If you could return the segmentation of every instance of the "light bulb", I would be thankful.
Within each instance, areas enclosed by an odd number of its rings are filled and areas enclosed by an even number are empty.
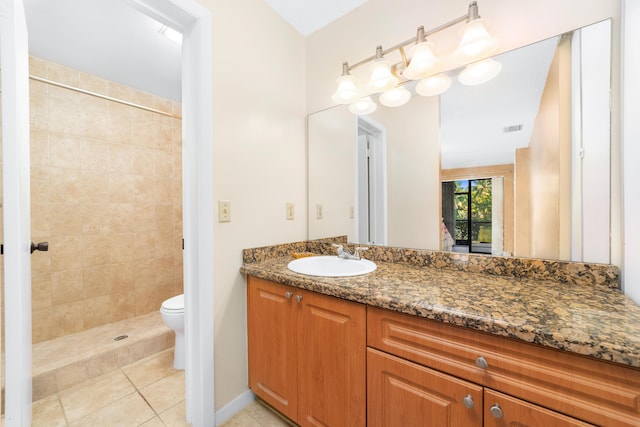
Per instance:
[[[490,35],[485,26],[485,21],[482,19],[475,19],[467,23],[464,29],[462,39],[457,49],[454,54],[459,61],[466,62],[476,60],[492,53],[497,49],[498,43],[498,39]]]
[[[460,74],[458,78],[461,83],[465,85],[475,85],[487,82],[497,76],[500,72],[502,67],[500,63],[490,58],[478,62],[467,65],[465,68]]]
[[[451,86],[452,82],[450,77],[443,73],[438,74],[422,80],[416,85],[416,93],[422,96],[433,96],[438,95],[444,92]]]
[[[369,90],[373,93],[383,92],[393,88],[398,84],[398,80],[391,72],[389,63],[385,60],[376,60],[371,66],[371,76],[368,85]]]
[[[411,94],[404,86],[400,86],[384,92],[380,95],[379,100],[381,104],[390,107],[395,107],[400,106],[405,104],[411,99]]]
[[[333,101],[338,104],[348,104],[354,102],[359,96],[359,92],[356,85],[354,78],[350,75],[343,75],[336,80],[338,87],[336,91],[332,96]]]
[[[432,43],[428,42],[423,42],[416,44],[413,48],[409,65],[403,73],[404,77],[411,80],[416,80],[421,79],[439,72],[440,70],[440,61],[433,52]]]
[[[366,96],[353,103],[349,105],[349,110],[354,114],[360,115],[373,113],[377,108],[377,104],[375,104],[369,96]]]

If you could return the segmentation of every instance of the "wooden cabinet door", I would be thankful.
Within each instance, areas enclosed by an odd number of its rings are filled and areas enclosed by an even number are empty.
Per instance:
[[[441,427],[453,426],[460,427],[470,427],[483,426],[483,388],[479,386],[385,353],[369,348],[367,351],[368,427],[393,427],[397,426],[410,427],[436,426]]]
[[[490,389],[485,389],[485,406],[484,411],[485,427],[504,427],[508,426],[529,427],[581,427],[594,426],[562,414],[546,409],[530,403],[495,391]]]
[[[299,296],[302,310],[298,332],[299,357],[298,362],[299,402],[298,424],[305,426],[358,427],[366,425],[366,309],[364,305],[315,293],[296,290],[294,298]]]
[[[293,296],[293,289],[273,282],[249,276],[247,294],[249,385],[253,392],[283,414],[292,419],[296,419],[298,409],[297,374],[297,362],[296,322],[297,313]]]

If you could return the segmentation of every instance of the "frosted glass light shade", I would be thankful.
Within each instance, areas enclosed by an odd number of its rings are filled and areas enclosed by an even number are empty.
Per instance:
[[[432,43],[428,42],[422,42],[415,45],[412,50],[412,55],[408,67],[403,73],[404,77],[411,80],[418,80],[437,73],[440,71],[441,62],[433,52]]]
[[[340,77],[336,80],[338,87],[336,91],[332,96],[333,103],[341,104],[349,104],[353,102],[359,98],[359,92],[356,85],[354,78],[350,75],[345,75]]]
[[[416,85],[416,93],[422,96],[433,96],[438,95],[444,92],[451,86],[452,82],[450,77],[443,73],[438,74],[422,80]]]
[[[390,64],[384,60],[376,60],[371,66],[371,74],[368,86],[370,92],[375,93],[383,92],[393,88],[398,84],[398,79],[390,72]]]
[[[465,68],[460,74],[458,78],[461,83],[465,85],[475,85],[487,82],[497,76],[501,70],[501,63],[490,58],[478,62],[467,65]]]
[[[367,96],[360,99],[349,106],[349,110],[354,114],[360,115],[373,113],[377,109],[377,105],[372,101],[371,97]]]
[[[403,105],[407,103],[411,99],[411,94],[404,86],[400,86],[384,92],[380,95],[379,100],[381,104],[390,107],[395,107]]]
[[[484,19],[476,19],[467,23],[463,32],[462,38],[460,43],[454,54],[457,59],[464,62],[473,61],[491,54],[498,48],[498,39],[490,35],[486,28]]]

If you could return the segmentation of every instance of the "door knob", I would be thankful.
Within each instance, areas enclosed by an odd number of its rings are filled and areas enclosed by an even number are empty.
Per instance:
[[[48,242],[41,242],[37,244],[31,242],[31,254],[37,250],[40,251],[48,251]]]

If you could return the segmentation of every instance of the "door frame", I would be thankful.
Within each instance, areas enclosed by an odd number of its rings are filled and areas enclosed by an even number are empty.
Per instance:
[[[186,364],[185,377],[187,422],[197,427],[215,425],[214,376],[214,306],[213,245],[213,197],[212,56],[212,13],[195,0],[127,0],[138,10],[183,34],[182,55],[182,134],[183,146],[182,155],[184,262],[183,270],[185,301],[185,330]]]
[[[28,41],[25,15],[22,0],[0,0],[0,38],[5,41],[2,47],[2,118],[3,191],[4,269],[4,317],[12,322],[4,322],[5,330],[5,420],[7,426],[27,426],[31,424],[32,388],[31,273],[30,231],[29,106],[29,84]]]
[[[355,193],[356,195],[355,230],[356,242],[363,244],[387,245],[388,235],[387,188],[386,127],[367,116],[356,116],[356,166]],[[364,134],[373,139],[373,150],[368,150],[363,147],[360,138]],[[364,203],[363,196],[364,192],[369,192],[371,196],[369,203]],[[366,159],[370,154],[374,161],[367,168]],[[365,234],[371,234],[374,239],[372,244]],[[367,170],[371,171],[367,178]],[[368,228],[369,233],[365,233]]]

